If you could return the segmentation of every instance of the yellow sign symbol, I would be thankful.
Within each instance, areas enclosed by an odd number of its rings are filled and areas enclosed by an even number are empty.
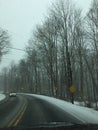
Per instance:
[[[58,89],[58,87],[56,86],[54,88],[56,92]]]
[[[71,93],[74,93],[76,90],[77,89],[73,86],[70,86],[69,89]]]

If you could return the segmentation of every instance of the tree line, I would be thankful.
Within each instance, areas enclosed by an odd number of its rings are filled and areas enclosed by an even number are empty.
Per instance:
[[[12,63],[10,69],[5,68],[2,72],[2,82],[4,79],[4,85],[5,91],[28,92],[32,93],[43,94],[51,96],[55,96],[61,98],[70,99],[71,94],[69,90],[70,86],[75,86],[76,90],[74,95],[76,100],[85,100],[98,102],[98,0],[92,0],[89,10],[85,16],[82,15],[82,11],[74,5],[76,4],[69,0],[58,0],[52,4],[47,15],[44,20],[41,24],[36,26],[36,29],[32,32],[32,36],[30,38],[26,47],[26,57],[20,61],[18,65]]]

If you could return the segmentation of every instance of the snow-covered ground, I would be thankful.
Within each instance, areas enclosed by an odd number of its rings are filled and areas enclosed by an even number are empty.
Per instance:
[[[0,101],[4,99],[5,99],[6,96],[4,94],[0,94]]]
[[[87,107],[87,106],[86,102],[81,102],[75,101],[74,104],[80,106]],[[89,105],[92,105],[90,107],[94,109],[96,109],[96,104],[98,109],[98,101],[97,103],[93,103],[93,102]]]
[[[94,123],[98,124],[98,111],[96,111],[92,109],[85,107],[74,105],[68,102],[58,99],[53,98],[51,97],[38,95],[32,94],[28,94],[33,96],[35,96],[33,97],[39,98],[48,102],[56,106],[57,107],[61,108],[62,110],[68,113],[70,114],[68,115],[71,115],[78,119],[84,123],[91,123],[96,124]]]
[[[85,106],[85,104],[86,103],[82,102],[75,101],[74,104],[80,106]]]

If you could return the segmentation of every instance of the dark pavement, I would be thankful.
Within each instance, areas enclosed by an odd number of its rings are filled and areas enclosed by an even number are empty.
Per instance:
[[[70,115],[64,111],[63,111],[59,108],[58,108],[55,106],[41,99],[36,98],[32,96],[26,96],[26,97],[28,101],[28,105],[26,110],[23,116],[18,125],[19,126],[24,126],[29,127],[35,124],[41,124],[55,122],[59,122],[74,123],[80,123],[80,121],[76,119],[76,118],[71,115]]]
[[[35,97],[24,94],[20,95],[15,96],[17,97],[10,97],[8,101],[2,104],[2,106],[0,103],[0,128],[9,126],[10,127],[14,126],[17,127],[31,127],[36,124],[41,124],[55,122],[75,123],[81,123],[80,121],[71,115],[62,110],[54,105],[43,100]],[[24,108],[23,105],[25,104],[26,104]],[[22,109],[23,106],[23,111]]]
[[[2,103],[0,103],[0,128],[4,127],[8,127],[12,126],[15,119],[16,119],[17,115],[19,115],[19,112],[22,108],[24,104],[25,100],[22,96],[17,96],[15,97],[9,97],[8,100],[7,100]]]

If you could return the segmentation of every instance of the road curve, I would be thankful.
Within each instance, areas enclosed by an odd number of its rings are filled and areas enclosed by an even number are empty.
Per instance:
[[[18,125],[16,126],[26,127],[30,127],[34,125],[35,124],[51,123],[52,122],[59,122],[74,123],[82,123],[79,120],[72,116],[71,116],[67,113],[58,108],[52,104],[48,103],[48,102],[41,99],[39,99],[35,97],[31,96],[27,96],[25,95],[26,100],[27,98],[28,104],[27,108],[26,110]]]
[[[36,97],[32,95],[23,94],[19,94],[15,97],[10,97],[8,101],[7,102],[0,105],[0,128],[5,127],[32,127],[33,125],[40,124],[55,122],[76,123],[82,123],[81,121],[69,114],[61,109],[50,103],[42,99]]]

